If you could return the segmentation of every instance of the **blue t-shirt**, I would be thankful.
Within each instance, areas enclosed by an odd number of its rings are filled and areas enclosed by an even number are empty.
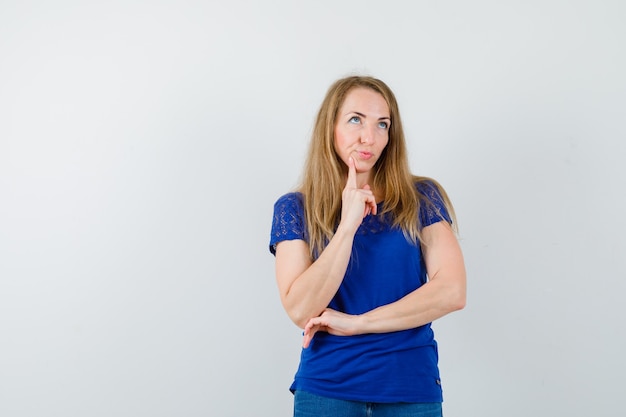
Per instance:
[[[301,390],[333,398],[370,402],[442,402],[442,394],[438,365],[437,346],[430,323],[417,328],[389,333],[349,336],[336,336],[323,332],[316,333],[309,347],[302,350],[300,364],[290,390]],[[407,240],[400,229],[392,227],[388,214],[365,217],[354,238],[351,257],[343,281],[328,307],[349,314],[361,314],[383,305],[394,302],[418,288],[427,281],[426,271],[420,247]],[[275,245],[284,240],[299,239],[309,241],[304,218],[303,196],[299,193],[289,193],[279,198],[275,204],[269,251],[275,254]],[[422,203],[419,215],[422,227],[444,220],[451,222],[440,195],[433,183],[421,182],[416,184],[417,190],[433,204]]]

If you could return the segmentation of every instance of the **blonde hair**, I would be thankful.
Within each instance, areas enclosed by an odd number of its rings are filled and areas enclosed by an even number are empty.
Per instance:
[[[338,112],[348,93],[353,89],[359,87],[368,88],[382,95],[388,105],[391,119],[388,143],[373,168],[373,179],[370,185],[374,190],[382,191],[383,205],[380,215],[391,212],[394,227],[399,227],[412,243],[421,242],[419,211],[421,204],[431,204],[429,200],[416,191],[416,182],[429,182],[435,186],[442,196],[447,210],[456,225],[454,211],[448,196],[440,185],[430,178],[413,176],[410,172],[404,135],[396,98],[390,88],[383,81],[367,76],[350,76],[338,80],[329,88],[319,110],[314,126],[301,184],[299,191],[303,194],[306,223],[309,236],[310,257],[315,258],[321,253],[332,237],[339,223],[342,203],[341,197],[347,176],[347,167],[336,153],[334,145],[334,133]]]

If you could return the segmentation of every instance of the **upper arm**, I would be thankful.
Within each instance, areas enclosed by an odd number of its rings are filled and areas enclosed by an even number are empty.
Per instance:
[[[455,234],[451,228],[450,224],[445,221],[441,221],[422,228],[422,235],[423,239],[422,248],[427,274],[430,280],[445,280],[445,284],[452,286],[458,291],[458,295],[464,304],[465,299],[466,281],[466,272],[462,252]]]
[[[292,285],[301,274],[306,271],[312,263],[309,253],[309,247],[307,242],[299,239],[285,240],[280,242],[276,245],[275,264],[276,279],[281,299],[284,303],[286,297]]]

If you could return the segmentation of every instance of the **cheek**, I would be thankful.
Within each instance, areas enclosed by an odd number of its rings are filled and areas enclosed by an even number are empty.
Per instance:
[[[340,140],[339,136],[335,133],[335,135],[333,141],[333,147],[335,151],[335,152],[339,152],[340,148]]]
[[[349,147],[354,145],[360,142],[361,132],[357,127],[350,127],[342,129],[335,129],[335,142],[337,146],[342,147]]]
[[[389,142],[389,140],[388,135],[383,136],[379,142],[381,151],[385,149],[387,146]]]
[[[344,133],[340,131],[336,130],[335,132],[334,139],[334,146],[336,151],[340,152],[346,145],[348,141]]]
[[[336,150],[339,146],[339,143],[341,135],[341,134],[336,127],[333,132],[333,144]]]

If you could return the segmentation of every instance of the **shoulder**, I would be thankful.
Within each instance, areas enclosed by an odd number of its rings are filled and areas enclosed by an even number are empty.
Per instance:
[[[296,192],[292,192],[283,195],[274,203],[274,211],[270,240],[270,251],[275,254],[277,244],[284,240],[295,240],[293,239],[307,240],[308,234],[306,230],[304,214],[304,199],[302,193]]]
[[[443,187],[435,180],[433,178],[421,176],[414,176],[413,179],[414,185],[419,195],[428,199],[439,196],[444,193]]]
[[[303,197],[304,198],[302,193],[297,191],[293,191],[295,192],[289,192],[285,194],[284,194],[277,199],[276,203],[282,202],[299,201],[303,201]]]
[[[289,192],[279,197],[274,204],[275,211],[288,210],[295,210],[299,211],[304,209],[304,197],[302,193],[298,192]]]
[[[414,176],[414,183],[418,197],[419,202],[420,220],[423,227],[443,220],[449,223],[452,223],[451,213],[452,209],[449,199],[444,189],[434,178]]]

